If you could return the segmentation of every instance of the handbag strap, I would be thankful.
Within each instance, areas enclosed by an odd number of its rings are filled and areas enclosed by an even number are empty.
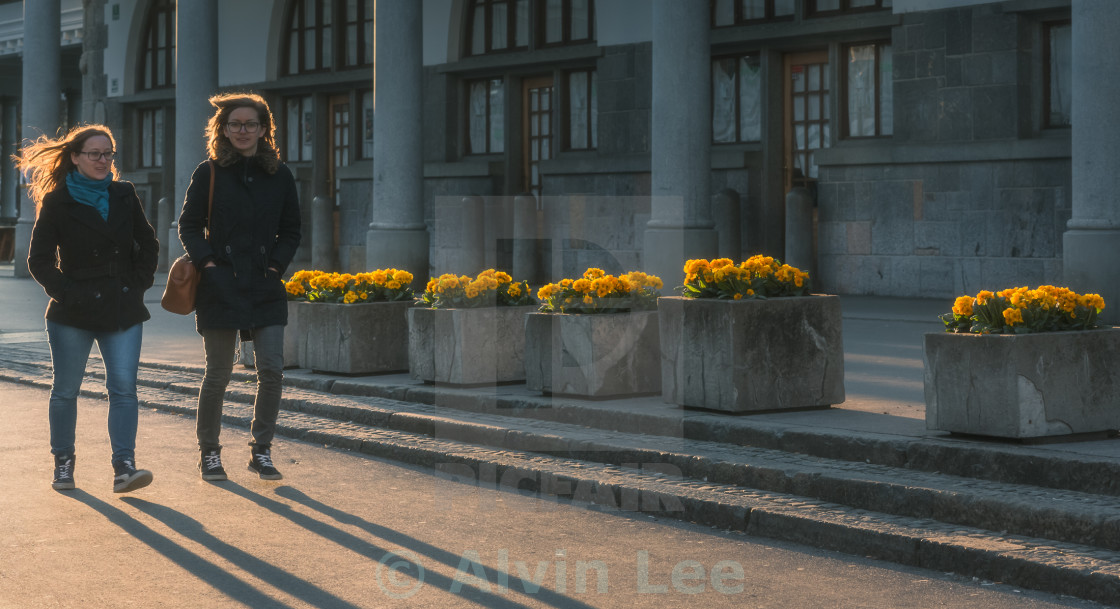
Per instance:
[[[210,232],[211,220],[214,194],[215,176],[215,167],[212,159],[207,159],[210,171],[208,201],[207,222],[206,233],[208,239]]]

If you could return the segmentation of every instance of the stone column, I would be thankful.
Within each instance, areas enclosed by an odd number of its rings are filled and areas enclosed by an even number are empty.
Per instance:
[[[176,20],[177,44],[176,48],[175,147],[174,213],[166,241],[169,260],[173,260],[184,252],[177,233],[177,223],[192,173],[199,164],[207,158],[205,127],[214,110],[207,99],[216,92],[218,84],[217,0],[194,0],[177,3]]]
[[[13,97],[2,97],[0,101],[0,120],[2,124],[0,131],[3,137],[0,141],[0,187],[0,217],[7,218],[17,218],[19,210],[19,176],[11,157],[17,152],[16,145],[19,128],[17,112],[17,100]]]
[[[25,143],[44,135],[55,137],[59,124],[61,81],[60,24],[60,3],[35,0],[25,0],[24,4],[22,64],[22,125],[21,138]],[[16,229],[16,240],[14,262],[14,272],[16,277],[28,277],[27,258],[35,215],[35,203],[28,198],[26,189],[21,188],[19,218]]]
[[[371,221],[366,240],[366,265],[368,269],[393,267],[410,271],[416,278],[418,285],[423,286],[429,273],[429,237],[424,220],[423,179],[423,163],[421,146],[422,118],[422,48],[421,3],[414,0],[378,0],[375,18],[376,35],[374,87],[376,104],[376,118],[374,123],[373,194]]]
[[[1116,36],[1113,25],[1120,22],[1120,4],[1112,0],[1075,0],[1072,4],[1072,216],[1063,240],[1064,283],[1079,293],[1097,293],[1104,297],[1107,306],[1101,317],[1102,324],[1120,325],[1120,185],[1120,174],[1114,169],[1120,161],[1120,143],[1114,135],[1120,131],[1120,115],[1115,110],[1116,99],[1120,99],[1120,81],[1100,76],[1120,71],[1120,39]]]
[[[710,16],[708,3],[702,0],[653,0],[652,88],[651,181],[651,217],[644,235],[644,265],[646,272],[660,276],[669,290],[683,282],[683,265],[687,258],[712,258],[718,253],[718,234],[712,220],[710,189],[710,156],[711,138],[710,113]]]

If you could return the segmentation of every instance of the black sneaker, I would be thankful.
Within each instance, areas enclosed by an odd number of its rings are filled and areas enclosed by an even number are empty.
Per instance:
[[[274,466],[270,454],[270,449],[252,449],[251,456],[248,466],[249,470],[257,473],[262,480],[279,480],[283,477]]]
[[[199,467],[203,481],[222,481],[227,480],[227,475],[222,465],[220,451],[220,449],[212,449],[202,451],[200,456]]]
[[[54,473],[54,478],[52,482],[52,488],[56,490],[71,490],[75,488],[75,484],[73,474],[75,462],[75,458],[74,454],[67,454],[63,455],[54,455],[55,464]]]
[[[124,459],[119,461],[113,461],[114,474],[115,472],[113,491],[116,493],[121,493],[128,492],[142,488],[150,484],[153,479],[152,473],[148,470],[136,469],[131,459]]]

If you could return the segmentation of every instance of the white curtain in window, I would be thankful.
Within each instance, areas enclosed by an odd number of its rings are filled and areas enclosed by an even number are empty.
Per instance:
[[[508,44],[508,7],[506,2],[497,2],[492,5],[492,10],[491,25],[492,29],[491,36],[491,48],[496,50],[507,48]]]
[[[546,0],[545,19],[545,43],[551,43],[560,42],[562,39],[563,4],[561,0]]]
[[[1071,98],[1072,84],[1071,79],[1072,55],[1072,42],[1071,38],[1072,28],[1071,24],[1064,24],[1051,27],[1049,31],[1050,45],[1049,77],[1050,91],[1049,103],[1050,107],[1049,126],[1066,126],[1071,125]]]
[[[762,19],[766,17],[765,10],[765,0],[742,0],[742,8],[743,18],[746,20]]]
[[[592,70],[591,73],[591,89],[589,101],[591,129],[590,133],[591,141],[590,148],[597,148],[597,110],[598,106],[597,101],[597,71]]]
[[[286,103],[286,131],[285,135],[286,149],[285,160],[290,161],[300,160],[300,150],[301,138],[300,134],[301,126],[301,112],[299,98],[289,98]]]
[[[713,142],[720,143],[735,142],[736,61],[733,57],[713,60],[712,69],[712,118]]]
[[[755,56],[740,57],[739,64],[739,112],[740,118],[739,141],[761,141],[761,70],[759,58]]]
[[[734,25],[734,0],[715,0],[715,19],[714,23],[716,27]]]
[[[571,149],[588,149],[588,109],[589,85],[588,72],[574,72],[569,75],[569,124],[568,128],[570,145]]]
[[[504,102],[502,84],[501,79],[495,79],[490,81],[490,88],[489,95],[490,99],[489,152],[496,153],[504,152]]]
[[[589,4],[589,0],[571,0],[571,40],[587,40],[590,36],[590,27]]]
[[[850,47],[848,63],[848,109],[849,136],[855,137],[875,135],[875,64],[875,45],[863,45]]]
[[[488,90],[486,81],[479,81],[471,84],[469,100],[469,147],[471,153],[485,153],[488,135],[486,127]]]
[[[892,46],[888,44],[880,46],[880,76],[879,80],[880,86],[879,104],[880,120],[880,135],[893,135],[893,57]]]

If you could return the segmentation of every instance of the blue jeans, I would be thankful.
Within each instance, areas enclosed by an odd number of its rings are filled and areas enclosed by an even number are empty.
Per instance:
[[[234,329],[212,329],[201,331],[204,343],[205,361],[205,374],[200,388],[197,410],[196,433],[200,450],[207,451],[221,448],[219,438],[225,391],[231,378],[239,331]],[[254,416],[251,423],[252,447],[269,448],[273,439],[280,406],[283,378],[283,358],[284,326],[276,325],[253,329],[252,334],[257,383],[254,407]]]
[[[138,422],[137,377],[142,339],[142,324],[136,324],[123,330],[108,332],[89,331],[47,320],[46,325],[53,366],[53,382],[49,402],[49,416],[52,454],[74,454],[77,413],[77,399],[86,371],[86,366],[92,345],[96,342],[105,366],[105,384],[109,398],[108,428],[112,450],[112,460],[134,459],[135,443]]]

